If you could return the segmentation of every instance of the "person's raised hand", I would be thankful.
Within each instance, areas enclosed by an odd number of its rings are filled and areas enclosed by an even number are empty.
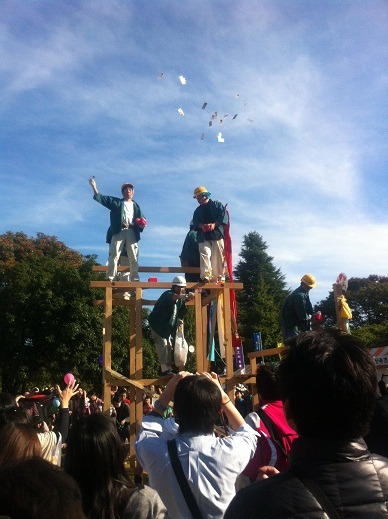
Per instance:
[[[65,388],[62,391],[57,383],[56,388],[56,390],[59,398],[61,402],[60,406],[62,407],[60,408],[68,408],[68,405],[70,400],[77,392],[79,385],[80,384],[76,384],[76,380],[74,379],[71,383],[67,384]]]
[[[174,395],[176,387],[180,380],[188,376],[192,375],[190,372],[182,371],[177,374],[173,375],[169,380],[159,399],[164,406],[167,407],[169,403],[172,399]]]
[[[211,380],[219,387],[220,391],[224,391],[222,389],[222,387],[219,381],[218,375],[214,372],[209,372],[211,373],[205,372],[201,372],[196,374],[205,376]]]
[[[211,373],[205,372],[201,372],[203,373],[196,373],[202,375],[203,375],[210,379],[218,387],[221,393],[222,399],[222,403],[224,404],[228,401],[230,400],[228,395],[225,392],[222,387],[220,383],[218,375],[214,372],[209,372]]]

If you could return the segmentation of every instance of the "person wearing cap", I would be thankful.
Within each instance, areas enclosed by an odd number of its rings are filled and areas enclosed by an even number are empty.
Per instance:
[[[99,194],[94,177],[89,180],[94,193],[94,199],[105,207],[110,209],[110,228],[108,232],[111,236],[111,240],[109,250],[109,259],[108,264],[107,279],[111,281],[115,280],[117,276],[117,268],[119,258],[125,246],[129,262],[131,281],[139,281],[138,268],[138,242],[140,239],[140,234],[146,225],[146,221],[139,205],[133,200],[134,188],[131,183],[124,183],[121,187],[123,198],[120,198]]]
[[[172,338],[176,332],[178,324],[182,323],[185,312],[185,302],[192,299],[195,296],[191,293],[186,294],[186,279],[182,276],[178,276],[173,279],[171,289],[166,291],[160,296],[148,318],[151,334],[156,344],[158,357],[160,365],[160,372],[161,376],[175,374],[172,370]]]
[[[200,256],[200,277],[204,282],[216,281],[224,279],[224,265],[225,261],[224,246],[224,226],[228,224],[228,216],[224,207],[220,201],[215,201],[211,199],[211,193],[203,186],[199,186],[194,191],[193,198],[196,198],[199,205],[194,212],[193,217],[193,226],[197,233]]]
[[[311,274],[307,274],[302,277],[300,286],[289,295],[287,297],[282,308],[280,318],[283,340],[297,335],[302,332],[309,331],[311,327],[310,317],[313,313],[313,309],[309,297],[309,291],[316,286],[316,282],[315,277]]]

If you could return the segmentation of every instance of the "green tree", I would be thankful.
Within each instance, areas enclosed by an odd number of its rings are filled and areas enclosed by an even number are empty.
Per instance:
[[[101,388],[102,368],[99,361],[102,353],[103,312],[101,308],[93,306],[93,300],[104,297],[103,290],[90,289],[90,280],[101,279],[101,275],[94,273],[91,268],[97,263],[94,256],[84,257],[53,237],[39,233],[36,238],[29,238],[23,233],[8,233],[0,236],[0,310],[2,318],[0,322],[0,380],[3,391],[17,392],[32,386],[51,385],[62,380],[65,372],[72,372],[84,388],[95,388],[98,392]],[[129,307],[115,306],[113,310],[112,367],[125,375],[129,375]],[[153,352],[145,324],[147,310],[143,310],[145,376],[150,376],[154,369]]]
[[[0,310],[3,317],[0,326],[1,347],[0,360],[3,390],[13,391],[25,389],[26,385],[50,385],[60,380],[67,371],[73,372],[77,379],[95,381],[101,369],[98,364],[98,352],[101,348],[102,317],[98,309],[92,306],[92,295],[89,288],[90,276],[86,276],[95,260],[87,259],[77,267],[52,257],[32,254],[26,261],[17,262],[14,266],[1,275],[0,300]]]
[[[64,243],[60,241],[54,236],[47,236],[42,233],[37,233],[37,238],[30,238],[22,232],[13,233],[8,232],[0,236],[0,273],[5,274],[5,272],[19,263],[24,263],[33,257],[49,257],[56,259],[73,266],[80,266],[82,262],[82,255],[76,251],[67,247]]]
[[[360,338],[370,346],[388,345],[388,277],[374,275],[370,275],[366,278],[350,278],[348,282],[348,289],[345,296],[349,305],[352,310],[352,318],[350,321],[350,328],[352,333]],[[336,326],[336,317],[333,290],[326,299],[321,301],[314,307],[315,311],[321,311],[325,318],[325,327],[331,327]]]
[[[253,333],[261,331],[263,343],[264,348],[275,347],[281,339],[280,327],[278,318],[280,310],[287,293],[284,278],[280,270],[274,266],[273,259],[266,251],[268,247],[261,235],[254,231],[244,236],[241,250],[239,255],[241,259],[237,265],[235,271],[236,279],[244,284],[244,291],[237,291],[239,330],[249,352],[253,349]]]
[[[372,348],[377,347],[388,346],[388,321],[377,324],[373,324],[365,325],[353,331],[352,334],[354,335],[364,342],[368,347]]]

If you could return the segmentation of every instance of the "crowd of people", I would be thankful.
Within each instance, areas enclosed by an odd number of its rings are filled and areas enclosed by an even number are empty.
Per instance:
[[[191,519],[253,519],[306,517],[323,518],[388,518],[388,390],[383,380],[378,382],[376,368],[367,348],[353,336],[321,329],[320,325],[310,332],[313,309],[308,294],[317,285],[313,274],[304,274],[299,287],[286,298],[280,316],[283,337],[288,349],[280,362],[263,364],[258,367],[255,383],[260,403],[253,409],[251,390],[242,384],[236,384],[232,397],[213,372],[190,373],[182,369],[175,374],[172,367],[172,338],[183,322],[185,303],[195,296],[186,292],[186,281],[223,282],[225,273],[224,232],[229,220],[225,207],[202,185],[193,194],[198,203],[180,257],[183,266],[198,266],[201,273],[174,277],[171,288],[161,295],[149,317],[151,333],[157,347],[161,375],[169,377],[165,387],[149,386],[142,396],[143,419],[134,443],[137,466],[134,481],[129,477],[125,463],[130,435],[131,405],[128,388],[112,386],[109,406],[93,391],[85,392],[73,379],[42,392],[36,387],[22,395],[0,394],[0,516],[12,519]],[[95,180],[90,179],[95,200],[110,210],[110,226],[108,230],[109,255],[107,280],[117,280],[119,264],[129,266],[128,280],[138,282],[138,242],[147,223],[140,207],[133,199],[135,187],[130,183],[122,184],[122,198],[99,194]]]
[[[60,405],[54,430],[39,417],[33,420],[33,408],[5,392],[0,395],[0,515],[12,518],[168,518],[213,518],[320,517],[387,518],[388,481],[386,384],[377,380],[376,368],[367,348],[352,336],[329,331],[310,331],[288,339],[289,349],[278,365],[270,363],[259,366],[256,381],[260,405],[243,416],[220,383],[215,373],[179,373],[171,376],[165,388],[149,387],[143,396],[144,417],[134,444],[138,464],[147,474],[149,486],[132,482],[125,468],[125,438],[117,424],[129,424],[127,413],[120,414],[119,409],[129,410],[127,389],[112,387],[111,412],[102,413],[101,400],[92,391],[87,397],[88,405],[78,403],[85,397],[74,381],[56,390]],[[238,386],[236,404],[246,391],[246,386]],[[216,424],[224,423],[224,433],[220,434]],[[70,421],[70,417],[77,408],[80,413]],[[65,454],[61,456],[62,444],[66,444]]]

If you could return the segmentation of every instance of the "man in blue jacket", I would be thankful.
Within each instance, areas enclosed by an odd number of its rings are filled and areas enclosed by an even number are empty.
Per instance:
[[[120,198],[99,194],[94,177],[90,179],[90,183],[94,192],[94,199],[105,207],[110,209],[110,233],[112,237],[110,243],[107,279],[113,281],[117,276],[117,272],[118,260],[125,246],[127,252],[130,270],[130,281],[139,281],[138,268],[138,242],[140,239],[140,234],[146,225],[146,221],[139,205],[133,200],[134,188],[131,183],[122,184],[121,191],[124,198]]]
[[[225,261],[224,244],[224,228],[228,223],[228,216],[224,207],[220,201],[215,201],[210,198],[211,194],[204,186],[199,186],[194,191],[193,198],[196,198],[199,205],[194,212],[193,217],[193,228],[197,233],[200,256],[200,277],[204,282],[219,281],[224,280],[224,265]]]

